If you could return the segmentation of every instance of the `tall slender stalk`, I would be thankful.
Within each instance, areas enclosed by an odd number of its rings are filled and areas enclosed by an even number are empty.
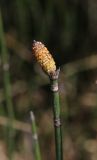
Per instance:
[[[34,148],[35,160],[41,160],[40,148],[39,145],[37,132],[35,118],[33,113],[31,110],[30,114],[32,125],[32,135],[34,142],[34,147],[33,145]]]
[[[60,119],[60,106],[59,99],[58,82],[59,73],[60,69],[56,70],[56,65],[54,60],[52,56],[48,50],[43,43],[39,42],[34,40],[33,42],[32,49],[33,56],[35,57],[37,61],[40,65],[44,71],[49,77],[51,81],[51,89],[53,93],[53,112],[54,118],[55,134],[55,139],[56,155],[56,160],[61,160],[63,159],[62,142],[61,124]]]
[[[50,76],[51,84],[51,90],[53,94],[53,111],[54,119],[55,135],[55,139],[56,155],[56,160],[61,160],[63,159],[62,146],[62,140],[61,125],[60,114],[60,110],[59,95],[58,84],[59,70],[56,70],[54,74]]]
[[[3,71],[3,75],[4,85],[4,89],[6,100],[6,104],[8,111],[9,121],[7,137],[8,145],[8,155],[10,160],[12,159],[12,154],[14,143],[13,134],[14,136],[14,131],[12,127],[12,123],[14,118],[14,114],[12,101],[11,94],[10,78],[9,69],[8,55],[6,46],[4,37],[3,26],[2,21],[1,10],[0,12],[0,38],[1,54],[2,63]]]

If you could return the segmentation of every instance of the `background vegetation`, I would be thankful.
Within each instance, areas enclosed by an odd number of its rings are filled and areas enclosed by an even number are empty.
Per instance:
[[[44,160],[55,160],[54,145],[54,137],[52,121],[52,103],[48,77],[43,72],[38,64],[33,59],[31,51],[32,43],[33,39],[43,42],[51,52],[56,61],[58,67],[60,66],[61,70],[59,82],[61,107],[62,113],[62,120],[64,155],[64,159],[69,160],[97,160],[97,80],[97,51],[97,2],[94,0],[84,0],[86,1],[78,0],[36,0],[0,0],[0,158],[3,160],[11,159],[20,160],[34,159],[32,143],[33,145],[33,140],[31,135],[30,118],[29,110],[33,110],[36,118],[40,146],[42,158]]]

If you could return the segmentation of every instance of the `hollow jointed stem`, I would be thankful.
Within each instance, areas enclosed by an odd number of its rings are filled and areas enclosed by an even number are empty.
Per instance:
[[[61,127],[60,112],[60,108],[59,97],[58,82],[59,70],[57,70],[53,75],[52,74],[50,78],[51,80],[51,90],[53,94],[53,109],[54,121],[55,135],[55,141],[56,155],[56,160],[61,160],[63,159],[62,146],[62,138]]]

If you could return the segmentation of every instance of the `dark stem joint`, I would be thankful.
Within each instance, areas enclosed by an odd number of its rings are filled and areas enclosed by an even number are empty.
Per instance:
[[[61,126],[61,123],[60,118],[56,118],[54,121],[54,125],[57,127]]]
[[[59,76],[60,68],[58,69],[54,72],[49,75],[50,79],[53,80],[57,80]]]
[[[51,91],[56,92],[58,91],[58,83],[54,83],[56,84],[52,84],[51,87]]]

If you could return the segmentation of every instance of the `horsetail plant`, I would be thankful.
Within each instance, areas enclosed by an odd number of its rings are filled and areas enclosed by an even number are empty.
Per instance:
[[[34,136],[32,136],[34,144],[33,145],[34,152],[35,156],[35,160],[41,160],[41,157],[39,144],[38,140],[37,129],[35,119],[35,117],[32,111],[30,111],[31,124],[32,134]]]
[[[56,65],[54,60],[52,56],[48,50],[43,43],[39,42],[38,42],[34,40],[33,42],[32,49],[33,56],[34,56],[36,60],[40,65],[45,73],[49,76],[51,88],[51,90],[53,94],[53,113],[54,119],[55,135],[55,140],[56,156],[56,160],[61,160],[63,159],[62,142],[61,124],[60,119],[60,109],[59,96],[58,85],[59,69],[57,71],[56,66]]]

